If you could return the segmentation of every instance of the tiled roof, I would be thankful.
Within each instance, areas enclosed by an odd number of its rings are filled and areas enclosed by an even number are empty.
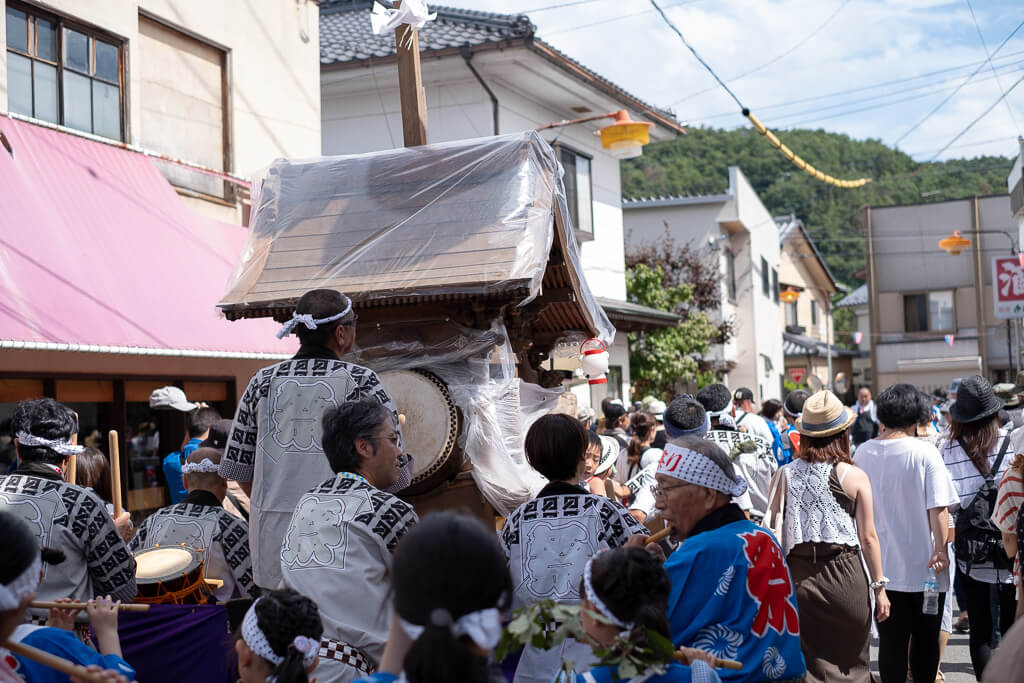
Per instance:
[[[835,307],[850,307],[868,304],[869,300],[867,284],[863,284],[845,297],[835,304]]]
[[[826,356],[829,349],[826,343],[808,336],[787,332],[783,332],[783,351],[785,356]],[[858,353],[832,344],[831,351],[832,358],[851,357],[857,356]]]
[[[511,41],[521,41],[543,56],[553,59],[593,80],[610,95],[629,101],[630,107],[679,133],[686,133],[672,113],[648,104],[537,37],[536,27],[526,15],[505,14],[431,5],[430,10],[437,13],[437,19],[426,23],[419,33],[421,52],[427,52]],[[370,18],[372,0],[323,0],[320,12],[320,63],[325,66],[342,64],[370,59],[393,57],[396,53],[394,34],[377,36],[372,33]]]
[[[322,5],[320,20],[320,62],[325,65],[379,57],[396,55],[394,34],[376,36],[371,32],[370,15],[372,3],[359,0],[336,0]],[[421,50],[428,51],[532,37],[536,28],[526,15],[509,15],[445,7],[431,7],[437,14],[437,19],[426,24],[419,32]]]
[[[727,192],[722,194],[708,195],[678,196],[674,195],[630,198],[623,198],[622,205],[623,209],[692,205],[696,204],[719,203],[731,201],[735,197]]]

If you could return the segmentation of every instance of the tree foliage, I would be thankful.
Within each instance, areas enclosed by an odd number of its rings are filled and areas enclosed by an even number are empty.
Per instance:
[[[677,276],[668,273],[660,263],[635,262],[627,268],[627,293],[629,301],[662,310],[674,312],[684,317],[676,326],[645,333],[630,333],[630,370],[635,396],[653,395],[671,399],[676,380],[706,382],[710,381],[710,373],[701,368],[700,357],[722,333],[709,319],[705,312],[696,309],[694,302],[694,286],[677,281]]]
[[[840,178],[872,177],[875,181],[860,189],[840,189],[821,183],[794,167],[760,135],[748,128],[729,130],[696,127],[677,139],[647,146],[642,156],[621,163],[623,197],[641,197],[724,193],[728,188],[728,167],[738,165],[772,215],[793,214],[802,219],[833,273],[842,282],[854,284],[854,274],[866,266],[863,238],[852,226],[862,207],[929,202],[1005,192],[1005,181],[1013,160],[1008,158],[989,156],[920,164],[904,153],[886,146],[879,139],[855,140],[848,136],[819,130],[793,130],[780,133],[781,140],[822,171]]]

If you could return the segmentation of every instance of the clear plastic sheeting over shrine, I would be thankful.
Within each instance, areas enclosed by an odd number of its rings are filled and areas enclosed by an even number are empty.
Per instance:
[[[614,330],[583,279],[561,178],[562,172],[553,149],[535,132],[312,160],[277,160],[254,181],[249,241],[220,307],[229,319],[271,316],[284,321],[303,292],[316,288],[338,289],[353,299],[362,321],[383,322],[399,319],[416,320],[432,314],[476,328],[486,328],[493,319],[505,320],[513,337],[529,335],[533,349],[549,349],[557,339],[572,331],[611,342]]]

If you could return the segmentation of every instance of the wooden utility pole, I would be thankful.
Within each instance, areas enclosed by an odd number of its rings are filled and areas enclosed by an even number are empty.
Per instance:
[[[425,145],[427,141],[426,126],[426,113],[425,98],[422,83],[418,36],[418,30],[411,25],[402,24],[395,28],[395,33],[404,144],[407,147]],[[400,0],[395,0],[393,6],[398,9],[401,4]]]

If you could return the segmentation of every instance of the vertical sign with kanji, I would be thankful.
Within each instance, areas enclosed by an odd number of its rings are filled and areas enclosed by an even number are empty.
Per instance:
[[[994,301],[994,313],[996,318],[1001,319],[1024,318],[1024,268],[1018,255],[1009,257],[994,257],[993,262],[993,272],[992,285]]]

